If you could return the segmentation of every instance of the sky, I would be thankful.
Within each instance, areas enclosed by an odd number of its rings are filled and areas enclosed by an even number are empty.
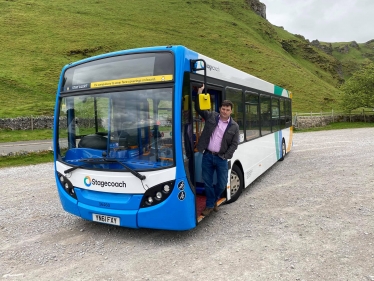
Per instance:
[[[303,35],[307,39],[311,41],[317,39],[322,42],[348,42],[355,41],[358,43],[364,43],[370,40],[374,39],[374,0],[259,0],[266,5],[266,12],[267,20],[274,25],[281,26],[290,33]]]

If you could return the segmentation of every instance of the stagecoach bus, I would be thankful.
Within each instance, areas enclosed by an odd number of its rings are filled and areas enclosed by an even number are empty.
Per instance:
[[[229,172],[227,186],[218,204],[235,202],[244,189],[276,162],[283,159],[292,147],[291,93],[282,88],[181,46],[161,46],[113,52],[85,59],[65,66],[62,70],[57,91],[54,128],[54,162],[57,188],[63,209],[70,213],[90,221],[132,228],[148,228],[178,230],[187,230],[195,227],[204,217],[200,214],[205,207],[204,184],[202,180],[202,154],[196,151],[196,147],[205,122],[196,112],[194,108],[198,87],[205,83],[205,107],[218,112],[221,101],[229,98],[234,104],[232,117],[239,124],[240,132],[239,145],[232,159],[228,161]]]

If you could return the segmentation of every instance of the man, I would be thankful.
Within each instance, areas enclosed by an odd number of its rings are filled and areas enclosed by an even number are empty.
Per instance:
[[[232,158],[234,152],[237,148],[239,140],[239,125],[229,116],[232,112],[233,103],[227,99],[223,101],[219,110],[219,113],[207,110],[201,111],[198,104],[198,96],[195,103],[195,108],[198,113],[205,121],[205,125],[197,146],[198,152],[203,153],[202,168],[202,177],[205,183],[206,203],[206,207],[202,214],[207,217],[213,210],[217,212],[218,210],[217,201],[219,200],[222,193],[226,188],[228,176],[228,165],[227,160]],[[217,178],[217,184],[213,187],[213,179],[214,171],[216,172]],[[204,88],[204,84],[202,87],[198,89],[198,94],[201,94]]]

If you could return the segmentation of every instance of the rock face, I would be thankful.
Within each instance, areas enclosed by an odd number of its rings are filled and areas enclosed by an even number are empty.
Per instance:
[[[330,55],[332,55],[333,47],[332,49],[332,45],[330,42],[328,45],[324,45],[320,44],[321,43],[317,40],[313,40],[310,44],[318,48],[326,53]]]
[[[352,48],[361,49],[356,41],[352,41],[349,45],[347,44],[342,46],[336,47],[333,48],[331,43],[326,44],[328,45],[323,44],[319,44],[321,43],[317,40],[313,40],[310,44],[318,48],[326,53],[330,55],[332,55],[332,51],[334,50],[339,52],[345,54],[349,53],[350,48]]]
[[[246,2],[254,12],[263,18],[266,19],[266,5],[258,0],[246,0]]]

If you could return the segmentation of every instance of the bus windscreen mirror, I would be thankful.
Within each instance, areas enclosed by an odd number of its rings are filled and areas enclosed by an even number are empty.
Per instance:
[[[210,94],[206,93],[208,94],[199,94],[199,102],[200,110],[209,110],[211,109]]]
[[[189,96],[187,95],[186,94],[183,98],[183,109],[184,111],[188,111],[189,109]]]

